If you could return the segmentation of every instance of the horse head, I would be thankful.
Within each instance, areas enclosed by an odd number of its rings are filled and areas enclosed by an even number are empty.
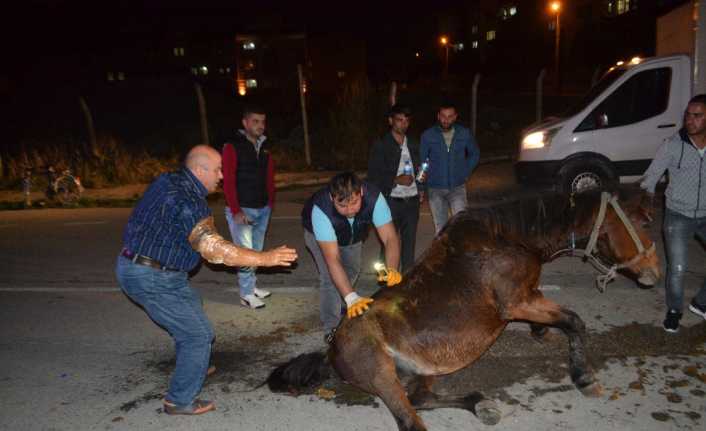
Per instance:
[[[601,203],[594,227],[597,248],[601,256],[614,262],[612,270],[624,270],[636,276],[639,283],[648,286],[654,286],[660,277],[660,266],[655,243],[651,238],[648,231],[652,218],[652,205],[639,194],[625,200],[619,200],[618,195],[603,193],[601,199]],[[604,220],[600,223],[601,211],[604,212]],[[587,251],[591,248],[590,242]]]

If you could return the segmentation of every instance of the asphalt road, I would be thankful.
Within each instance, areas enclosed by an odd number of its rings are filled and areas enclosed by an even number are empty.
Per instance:
[[[280,193],[266,245],[286,244],[296,247],[300,255],[298,265],[290,270],[267,271],[259,275],[259,284],[275,292],[264,310],[254,311],[239,307],[233,272],[205,264],[191,281],[202,293],[205,308],[217,331],[213,357],[219,371],[207,381],[202,396],[216,400],[217,411],[197,418],[171,417],[161,413],[161,399],[173,362],[173,349],[170,339],[118,291],[112,270],[129,209],[36,210],[0,212],[0,383],[2,406],[0,429],[15,430],[167,430],[396,430],[396,425],[384,405],[335,381],[326,383],[339,395],[332,401],[312,393],[296,397],[273,394],[263,387],[257,388],[274,365],[296,354],[323,348],[317,317],[316,269],[304,246],[298,215],[303,202],[313,187]],[[566,338],[554,331],[541,345],[528,336],[526,325],[512,324],[492,349],[473,367],[439,381],[437,391],[459,393],[479,389],[498,401],[503,417],[496,429],[522,430],[531,429],[562,430],[628,429],[632,430],[703,429],[706,422],[706,323],[686,311],[681,332],[670,336],[661,329],[664,307],[662,287],[643,291],[621,276],[601,295],[593,286],[594,269],[577,259],[562,258],[544,267],[542,282],[544,294],[579,313],[590,331],[588,352],[605,392],[598,398],[584,398],[571,384],[567,372]],[[487,429],[471,413],[457,409],[443,409],[421,413],[430,430]],[[507,189],[506,170],[489,167],[477,181],[472,200]],[[686,297],[690,299],[706,275],[704,251],[694,242]],[[364,273],[358,287],[365,292],[374,290],[372,264],[379,250],[373,235],[364,247]],[[430,243],[434,229],[425,207],[420,223],[418,245],[420,252]],[[213,205],[219,229],[226,233],[222,202]],[[658,223],[652,228],[662,250]]]

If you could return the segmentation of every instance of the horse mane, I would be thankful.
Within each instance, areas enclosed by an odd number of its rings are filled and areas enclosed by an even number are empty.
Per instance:
[[[503,238],[528,238],[547,237],[556,232],[568,230],[572,226],[581,225],[592,218],[595,210],[600,203],[600,192],[589,191],[575,195],[573,198],[565,194],[556,192],[546,192],[538,194],[514,196],[505,196],[502,201],[488,204],[477,207],[469,207],[450,220],[444,230],[453,228],[457,225],[465,225],[469,223],[481,227],[490,234],[492,239]]]

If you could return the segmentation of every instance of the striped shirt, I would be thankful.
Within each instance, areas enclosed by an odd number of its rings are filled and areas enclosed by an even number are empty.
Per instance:
[[[143,255],[160,262],[163,266],[184,271],[191,271],[200,261],[201,255],[192,248],[187,239],[197,223],[212,214],[206,200],[208,191],[189,169],[184,168],[177,172],[162,174],[150,185],[132,212],[123,236],[123,246],[133,253]]]

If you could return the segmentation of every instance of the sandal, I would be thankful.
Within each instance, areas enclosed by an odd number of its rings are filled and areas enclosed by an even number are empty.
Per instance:
[[[170,415],[199,415],[210,411],[215,410],[215,405],[212,401],[206,400],[196,399],[189,405],[181,407],[165,399],[164,402],[164,412]]]

